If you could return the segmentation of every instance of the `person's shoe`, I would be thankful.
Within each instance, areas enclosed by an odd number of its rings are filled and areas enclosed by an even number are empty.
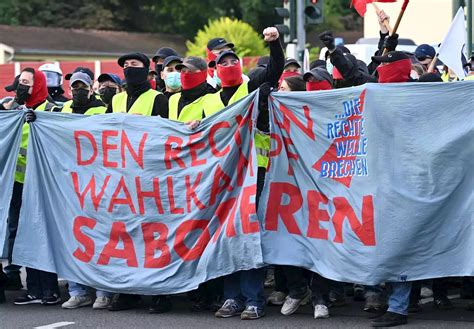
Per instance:
[[[417,313],[421,311],[422,311],[421,305],[420,304],[418,300],[417,301],[411,302],[409,304],[408,309],[408,313]]]
[[[323,305],[315,305],[314,308],[314,318],[317,319],[322,319],[329,318],[329,311],[327,306]]]
[[[273,288],[275,285],[275,280],[273,275],[268,275],[265,280],[264,283],[264,287],[267,288]]]
[[[234,316],[240,315],[244,310],[244,307],[238,304],[238,302],[233,299],[229,299],[224,302],[224,303],[220,309],[214,315],[218,318],[228,318]]]
[[[113,298],[111,303],[109,304],[108,309],[110,311],[119,311],[132,309],[137,307],[140,305],[141,299],[139,295],[120,294],[116,294]]]
[[[171,311],[172,307],[172,305],[171,300],[167,297],[169,296],[153,296],[152,299],[152,304],[147,311],[151,314],[156,314],[165,313]]]
[[[286,296],[287,296],[286,293],[279,291],[273,291],[269,296],[266,301],[267,305],[269,305],[280,306],[284,304]]]
[[[297,311],[297,310],[300,306],[305,304],[310,300],[311,296],[311,292],[308,288],[307,291],[304,296],[300,299],[295,299],[289,296],[286,297],[283,305],[281,309],[281,314],[286,315],[290,315]]]
[[[41,298],[32,295],[26,294],[23,295],[18,297],[14,300],[14,304],[17,305],[39,304],[41,304]]]
[[[241,320],[253,320],[258,319],[264,316],[265,314],[264,310],[261,308],[254,306],[247,306],[243,312],[241,314]]]
[[[444,310],[449,310],[454,308],[454,307],[450,300],[445,296],[441,296],[434,299],[434,305],[437,309]]]
[[[216,312],[222,307],[223,303],[223,302],[222,298],[218,297],[211,303],[209,311],[210,309],[210,311],[215,313]]]
[[[65,302],[60,306],[64,309],[74,309],[86,306],[92,305],[92,300],[90,296],[86,295],[82,296],[72,296]]]
[[[337,294],[333,292],[330,292],[329,297],[329,301],[330,301],[328,306],[329,308],[336,307],[341,307],[347,305],[346,299],[344,295]]]
[[[428,298],[433,296],[433,292],[431,288],[427,287],[422,287],[420,291],[420,296],[423,298]]]
[[[20,275],[10,275],[12,276],[7,275],[7,278],[4,289],[7,290],[11,291],[14,290],[21,290],[23,287]]]
[[[112,301],[112,299],[111,297],[103,296],[99,296],[101,297],[97,297],[92,306],[94,310],[107,309],[108,307],[108,305],[110,305]]]
[[[366,312],[373,313],[381,313],[381,310],[386,306],[382,304],[382,303],[378,294],[366,294],[364,308],[362,309]]]
[[[361,285],[354,285],[353,296],[353,300],[359,302],[363,302],[367,299],[366,298],[364,294],[364,287]]]
[[[374,327],[391,327],[400,325],[407,324],[407,316],[391,312],[386,312],[385,314],[380,317],[373,320],[372,319],[371,326]]]
[[[59,304],[61,301],[61,299],[58,294],[54,293],[55,294],[47,295],[43,296],[42,301],[41,299],[41,304],[47,306]]]

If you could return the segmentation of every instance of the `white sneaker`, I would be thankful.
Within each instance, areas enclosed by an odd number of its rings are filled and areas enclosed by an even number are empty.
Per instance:
[[[281,309],[281,313],[284,315],[290,315],[294,313],[300,306],[306,304],[309,300],[311,297],[311,291],[308,289],[306,293],[303,298],[299,299],[295,299],[290,297],[291,296],[287,296],[283,305]]]
[[[278,291],[273,291],[269,296],[266,301],[268,305],[276,305],[280,306],[284,304],[286,296],[287,296],[284,292]]]
[[[420,294],[422,298],[428,298],[433,296],[433,290],[428,287],[422,287],[421,290]]]
[[[104,296],[99,296],[101,297],[97,297],[93,305],[93,309],[97,310],[98,309],[106,309],[111,302],[112,300],[112,298]]]
[[[317,319],[322,319],[329,318],[329,313],[328,308],[324,305],[315,305],[314,310],[314,318]]]
[[[74,309],[85,306],[88,306],[92,304],[92,299],[87,295],[85,296],[71,296],[68,301],[67,301],[60,306],[64,309]]]

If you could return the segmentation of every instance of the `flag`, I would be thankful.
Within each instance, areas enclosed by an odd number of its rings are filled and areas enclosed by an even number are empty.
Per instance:
[[[367,8],[367,4],[375,2],[386,2],[384,3],[391,2],[395,2],[398,0],[352,0],[351,4],[351,8],[353,6],[359,14],[360,16],[364,16],[366,12]]]
[[[465,24],[464,12],[462,7],[460,7],[452,23],[448,32],[439,49],[439,53],[438,58],[454,72],[461,79],[466,77],[466,74],[463,68],[462,58],[464,49],[466,44],[467,36]]]

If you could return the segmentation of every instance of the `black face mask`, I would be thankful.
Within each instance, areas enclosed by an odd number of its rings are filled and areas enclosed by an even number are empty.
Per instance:
[[[83,89],[77,89],[79,90],[75,90],[72,92],[73,96],[73,104],[80,107],[86,105],[90,100],[89,94],[89,90]]]
[[[162,72],[163,68],[163,64],[155,64],[155,70],[157,74],[159,80],[160,78],[161,75],[159,74]]]
[[[99,90],[99,93],[102,100],[105,104],[109,104],[111,101],[113,96],[117,93],[117,89],[115,88],[110,87],[106,87],[104,88]]]
[[[21,84],[18,84],[18,86],[16,90],[16,95],[15,99],[17,103],[21,105],[25,104],[26,101],[29,96],[30,96],[28,92],[30,87],[30,86],[25,85]]]
[[[124,69],[124,73],[127,85],[130,86],[139,85],[144,83],[147,81],[148,73],[148,68],[142,67],[129,67]]]

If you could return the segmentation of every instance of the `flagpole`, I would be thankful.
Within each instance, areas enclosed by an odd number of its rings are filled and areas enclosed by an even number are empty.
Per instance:
[[[404,0],[404,2],[394,27],[390,36],[392,36],[395,34],[396,34],[402,19],[408,5],[409,1],[410,0]],[[388,54],[388,49],[386,48],[385,47],[383,54],[384,56],[387,52]]]
[[[388,19],[384,19],[383,24],[386,27],[390,34],[392,33],[392,28],[389,23]],[[374,2],[372,2],[372,4],[376,11],[376,12],[378,16],[381,11],[377,4]]]

